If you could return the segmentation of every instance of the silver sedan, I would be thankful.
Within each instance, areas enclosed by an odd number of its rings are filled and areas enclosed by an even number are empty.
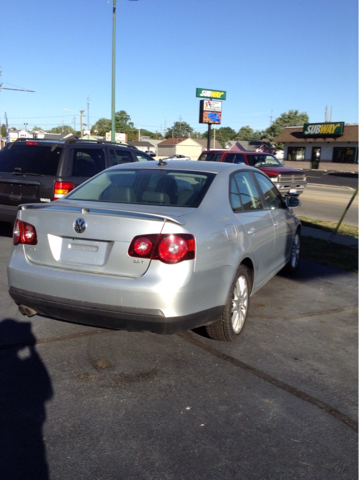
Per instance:
[[[30,316],[37,314],[88,325],[133,331],[144,330],[167,334],[204,325],[211,337],[218,340],[235,341],[243,331],[249,308],[250,296],[254,294],[281,269],[294,270],[298,264],[300,249],[300,224],[291,207],[300,206],[300,199],[293,197],[283,198],[265,174],[247,165],[205,162],[161,161],[113,166],[92,178],[60,200],[47,204],[26,204],[19,208],[13,234],[13,246],[8,265],[9,292],[23,314]]]

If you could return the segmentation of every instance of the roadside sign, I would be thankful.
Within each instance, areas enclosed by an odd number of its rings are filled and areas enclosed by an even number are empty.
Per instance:
[[[332,123],[326,122],[328,123],[314,123],[310,124],[306,122],[303,127],[303,135],[308,137],[333,136],[339,136],[343,134],[344,126],[344,122]]]
[[[222,101],[201,100],[200,102],[199,123],[214,124],[221,124],[222,105]]]
[[[196,91],[196,97],[205,98],[215,99],[220,100],[226,100],[226,92],[224,91],[213,90],[209,89],[197,88]]]

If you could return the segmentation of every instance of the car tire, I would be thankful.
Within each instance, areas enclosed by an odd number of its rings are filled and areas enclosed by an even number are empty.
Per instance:
[[[240,265],[229,292],[226,305],[220,318],[215,322],[206,326],[206,333],[213,339],[223,341],[232,342],[238,340],[243,331],[248,313],[251,288],[251,277],[248,268],[244,265]]]
[[[300,234],[300,230],[298,229],[295,234],[293,238],[292,246],[289,260],[287,264],[285,266],[283,270],[287,273],[294,273],[297,269],[300,258],[301,238]]]

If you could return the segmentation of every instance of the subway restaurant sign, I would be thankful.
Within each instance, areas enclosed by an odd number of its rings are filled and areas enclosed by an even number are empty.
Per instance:
[[[207,89],[197,88],[196,91],[196,97],[204,98],[208,98],[222,100],[226,100],[226,92],[224,91],[220,91]]]
[[[313,137],[328,136],[328,135],[333,136],[339,136],[343,134],[344,122],[340,122],[336,123],[324,123],[304,124],[303,129],[303,136]]]

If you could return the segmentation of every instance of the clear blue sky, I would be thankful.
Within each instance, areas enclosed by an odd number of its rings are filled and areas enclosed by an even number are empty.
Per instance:
[[[227,100],[223,102],[222,127],[230,126],[235,130],[247,125],[260,130],[270,126],[270,120],[291,109],[307,112],[311,123],[324,121],[325,107],[333,108],[333,121],[358,122],[358,16],[356,0],[305,0],[297,1],[271,0],[117,0],[116,83],[116,110],[126,110],[135,125],[153,131],[172,126],[180,117],[197,131],[204,132],[208,127],[198,123],[199,100],[195,95],[197,87],[227,91]],[[37,93],[0,90],[0,117],[3,124],[6,111],[10,125],[21,129],[26,122],[29,129],[36,125],[46,129],[65,123],[73,125],[73,114],[63,110],[70,109],[76,112],[85,109],[84,119],[87,123],[87,97],[90,96],[90,125],[102,117],[111,118],[112,0],[13,0],[1,2],[0,31],[2,87],[31,89]]]

